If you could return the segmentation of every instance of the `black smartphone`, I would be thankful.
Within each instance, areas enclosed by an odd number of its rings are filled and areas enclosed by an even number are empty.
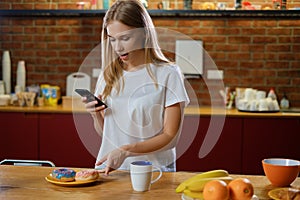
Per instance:
[[[98,107],[104,105],[106,109],[107,107],[107,105],[98,98],[92,94],[89,90],[85,89],[75,89],[75,93],[76,92],[83,97],[86,97],[88,102],[95,101],[95,99],[98,103],[94,106]]]

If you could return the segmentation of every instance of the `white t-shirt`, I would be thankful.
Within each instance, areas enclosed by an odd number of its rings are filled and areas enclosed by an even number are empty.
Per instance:
[[[136,71],[131,72],[123,71],[124,85],[118,95],[115,90],[112,90],[111,95],[107,97],[106,102],[108,107],[105,111],[103,134],[101,145],[97,160],[101,159],[105,155],[115,149],[123,145],[143,141],[153,137],[160,133],[163,127],[164,117],[164,108],[183,101],[185,106],[190,102],[186,91],[184,85],[183,77],[178,66],[171,65],[159,66],[149,65],[157,82],[157,87],[147,71],[145,67]],[[159,167],[164,171],[176,171],[175,163],[176,159],[175,143],[173,147],[174,148],[141,156],[128,157],[120,167],[119,169],[125,170],[129,170],[130,163],[136,160],[146,160],[150,161],[155,165]],[[105,85],[102,75],[100,75],[96,87],[95,95],[101,94]],[[177,135],[180,136],[182,122],[179,131]],[[105,166],[105,162],[100,168]],[[183,111],[182,118],[183,120]]]

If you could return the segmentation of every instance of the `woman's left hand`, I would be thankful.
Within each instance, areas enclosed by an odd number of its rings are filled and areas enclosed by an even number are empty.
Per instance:
[[[109,172],[113,171],[121,166],[125,159],[129,156],[129,152],[121,148],[119,148],[112,151],[105,156],[101,159],[98,161],[97,161],[95,165],[98,166],[106,162],[106,166],[105,169],[101,170],[98,171],[100,172],[104,172],[106,176],[107,174],[108,176]]]

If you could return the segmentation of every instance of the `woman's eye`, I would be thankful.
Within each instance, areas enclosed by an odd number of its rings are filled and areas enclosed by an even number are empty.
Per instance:
[[[111,42],[115,42],[117,40],[115,38],[111,38],[110,36],[109,41]]]
[[[131,38],[128,36],[124,36],[121,38],[122,39],[120,40],[127,41]]]

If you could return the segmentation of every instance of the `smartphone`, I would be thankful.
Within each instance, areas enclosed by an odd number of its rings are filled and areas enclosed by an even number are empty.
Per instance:
[[[75,92],[82,96],[82,97],[86,97],[88,102],[95,101],[95,99],[98,103],[94,106],[97,107],[104,105],[106,109],[107,107],[107,105],[98,98],[92,94],[89,90],[85,89],[75,89]]]

